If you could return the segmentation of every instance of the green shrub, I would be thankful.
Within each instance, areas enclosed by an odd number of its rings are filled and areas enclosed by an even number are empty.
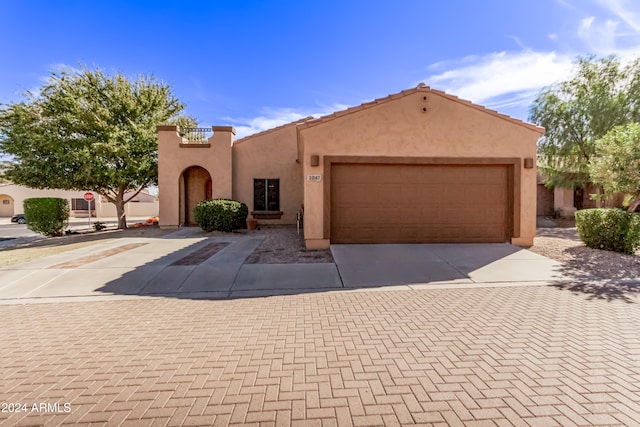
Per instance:
[[[213,200],[205,200],[198,203],[194,210],[194,215],[196,223],[205,231],[209,232],[215,230],[228,232],[244,228],[246,227],[246,219],[248,215],[248,208],[246,204],[228,199],[215,199]]]
[[[68,200],[59,198],[30,198],[24,200],[24,212],[26,221],[28,228],[37,233],[52,237],[55,236],[61,236],[68,223],[69,213],[69,207]]]
[[[621,209],[585,209],[576,212],[576,225],[578,234],[586,246],[593,248],[632,254],[640,247],[640,214],[628,212]]]

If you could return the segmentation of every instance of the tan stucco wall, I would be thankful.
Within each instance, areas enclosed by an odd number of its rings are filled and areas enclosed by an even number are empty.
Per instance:
[[[213,126],[213,136],[208,139],[207,144],[183,144],[183,139],[178,135],[176,126],[158,126],[158,145],[159,149],[158,160],[159,172],[158,183],[160,194],[159,220],[162,227],[176,227],[181,224],[180,213],[180,176],[188,168],[192,166],[200,166],[209,172],[212,180],[212,198],[232,198],[232,164],[231,145],[235,131],[232,127],[220,126]]]
[[[296,162],[297,156],[297,130],[295,125],[285,126],[285,127],[251,137],[238,142],[233,145],[233,199],[246,203],[250,212],[254,210],[254,194],[253,182],[254,178],[267,179],[280,179],[280,210],[284,213],[280,219],[259,219],[259,223],[266,224],[296,224],[296,215],[303,202],[302,165]]]
[[[300,133],[303,150],[303,177],[313,174],[324,174],[324,156],[382,156],[405,157],[516,158],[536,158],[536,141],[540,135],[539,131],[469,105],[435,93],[418,91],[412,94],[323,122],[301,126]],[[329,246],[328,233],[325,221],[325,185],[329,185],[324,176],[321,182],[314,182],[304,179],[305,237],[308,248],[320,248]],[[520,236],[512,239],[512,243],[525,246],[532,245],[535,234],[536,208],[536,168],[525,169],[520,161]],[[317,168],[310,165],[311,155],[320,155],[320,164]]]
[[[157,201],[153,201],[149,202],[130,202],[125,205],[125,215],[128,217],[132,217],[157,216],[159,212],[159,205]],[[106,202],[108,203],[99,204],[100,208],[98,215],[101,217],[116,217],[116,209],[114,204]]]

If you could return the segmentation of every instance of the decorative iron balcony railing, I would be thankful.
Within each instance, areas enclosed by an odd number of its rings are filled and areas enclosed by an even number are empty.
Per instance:
[[[212,128],[181,128],[179,131],[180,136],[183,138],[183,141],[191,143],[198,142],[202,143],[206,143],[208,138],[212,135]]]

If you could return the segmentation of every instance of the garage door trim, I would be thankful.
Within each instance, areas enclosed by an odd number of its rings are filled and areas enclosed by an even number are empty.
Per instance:
[[[512,214],[510,220],[511,234],[512,238],[520,237],[520,212],[521,208],[520,193],[520,167],[522,160],[518,158],[485,157],[481,158],[441,157],[394,157],[372,156],[323,156],[324,174],[324,214],[323,233],[324,239],[330,239],[331,229],[331,169],[333,164],[349,163],[398,165],[402,164],[413,165],[501,165],[508,166],[508,192],[511,196],[509,210]]]

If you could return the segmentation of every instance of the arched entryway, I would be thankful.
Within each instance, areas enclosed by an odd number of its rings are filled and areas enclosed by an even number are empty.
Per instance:
[[[195,225],[193,211],[198,202],[203,200],[212,198],[212,181],[209,172],[205,169],[199,166],[191,166],[183,171],[180,177],[180,223],[187,225]]]
[[[14,199],[10,196],[6,194],[0,194],[0,217],[11,217],[15,214],[14,209]]]

